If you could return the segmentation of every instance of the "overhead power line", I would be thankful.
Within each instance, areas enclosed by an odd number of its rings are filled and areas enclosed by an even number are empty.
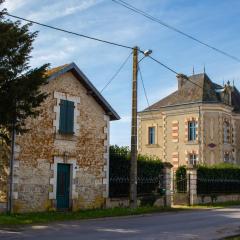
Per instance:
[[[238,62],[240,62],[240,58],[239,58],[228,53],[203,41],[198,39],[197,38],[178,29],[177,28],[170,25],[155,17],[154,17],[146,12],[139,9],[131,5],[124,1],[120,0],[112,0],[113,2],[118,4],[147,18],[162,25],[163,26],[176,32],[194,41],[211,49],[232,59]]]
[[[144,93],[147,103],[148,107],[150,107],[150,105],[146,90],[145,85],[143,79],[141,69],[139,64],[138,66],[138,70],[140,74],[140,77],[143,89]]]
[[[107,85],[111,85],[110,84],[117,76],[123,68],[129,59],[132,54],[132,52],[131,52],[124,61],[116,72],[110,79],[102,89],[100,92],[101,93],[109,86]]]
[[[178,75],[179,73],[174,70],[173,69],[169,67],[165,64],[156,59],[151,56],[147,56],[154,61],[170,71],[175,74]],[[201,88],[203,87],[199,85],[193,81],[191,81],[186,75],[186,78],[185,79],[195,85],[199,87],[200,88]]]
[[[132,47],[117,43],[101,39],[93,37],[92,37],[82,34],[70,31],[60,28],[52,26],[35,21],[31,20],[21,17],[17,16],[7,13],[5,13],[5,15],[21,20],[34,24],[35,24],[52,29],[66,33],[81,37],[93,40],[104,43],[117,46],[120,47],[129,49],[133,49]]]

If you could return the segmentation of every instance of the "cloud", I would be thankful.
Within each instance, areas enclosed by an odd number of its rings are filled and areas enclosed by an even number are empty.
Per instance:
[[[77,12],[79,13],[83,11],[88,9],[97,4],[101,1],[91,0],[86,0],[78,1],[74,0],[76,1],[60,1],[50,5],[45,5],[37,11],[34,11],[28,15],[28,18],[37,21],[47,22],[61,17],[65,17],[68,16]]]
[[[7,8],[7,9],[10,13],[13,12],[22,7],[32,1],[28,0],[6,0],[3,4],[3,8]]]

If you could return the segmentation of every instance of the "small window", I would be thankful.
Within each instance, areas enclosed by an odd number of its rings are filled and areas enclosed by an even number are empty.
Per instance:
[[[197,163],[197,158],[196,154],[189,154],[189,164],[194,165],[198,164]]]
[[[195,141],[196,139],[196,122],[194,121],[189,121],[188,124],[188,141]]]
[[[225,152],[224,155],[224,162],[229,163],[230,161],[230,154],[227,152]]]
[[[155,144],[155,127],[149,127],[148,138],[149,141],[147,142],[150,144]]]
[[[60,116],[59,129],[59,133],[62,134],[73,134],[74,132],[74,102],[66,100],[61,100],[60,103]]]

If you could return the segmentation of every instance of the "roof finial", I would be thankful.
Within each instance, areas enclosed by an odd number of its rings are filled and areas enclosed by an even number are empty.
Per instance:
[[[205,63],[204,66],[204,75],[206,71],[205,70]]]
[[[234,79],[233,80],[233,88],[235,86]]]
[[[194,75],[195,74],[194,65],[193,66],[193,70],[192,74]]]

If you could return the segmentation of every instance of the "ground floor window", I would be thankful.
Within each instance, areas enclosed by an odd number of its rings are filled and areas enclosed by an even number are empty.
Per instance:
[[[230,161],[230,154],[227,152],[225,152],[224,155],[224,162],[229,163]]]
[[[194,165],[198,164],[197,163],[197,158],[196,154],[189,154],[189,164]]]

